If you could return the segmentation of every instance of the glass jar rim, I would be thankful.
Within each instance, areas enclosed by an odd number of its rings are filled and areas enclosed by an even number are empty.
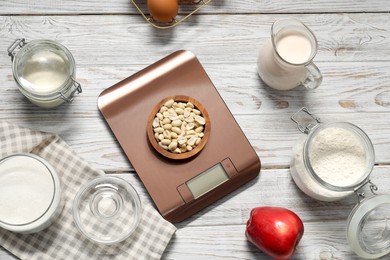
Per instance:
[[[366,133],[362,129],[355,125],[351,123],[345,122],[336,122],[332,123],[320,123],[313,127],[309,133],[304,144],[303,151],[303,158],[305,166],[310,174],[319,184],[328,189],[335,191],[345,192],[346,191],[355,191],[363,185],[367,183],[375,163],[375,154],[373,145],[370,139]],[[326,181],[317,174],[313,168],[309,158],[310,147],[313,139],[319,132],[327,128],[332,128],[330,127],[335,127],[342,128],[351,132],[362,142],[366,149],[366,156],[367,162],[365,171],[359,181],[351,185],[343,186],[338,186],[330,183]]]
[[[47,207],[42,213],[42,214],[35,219],[25,223],[17,224],[8,223],[1,220],[0,219],[0,223],[4,224],[5,226],[12,227],[19,227],[19,228],[23,227],[27,228],[28,226],[32,225],[37,222],[41,219],[48,213],[50,209],[54,204],[54,203],[59,185],[59,180],[51,166],[47,161],[40,157],[34,154],[28,153],[14,153],[16,154],[12,154],[5,157],[0,160],[0,167],[3,162],[4,162],[8,160],[11,160],[17,157],[28,157],[34,159],[43,165],[46,169],[50,176],[51,180],[53,184],[53,193],[50,202]]]
[[[63,92],[69,89],[74,81],[75,69],[76,66],[74,57],[69,50],[63,45],[55,41],[46,39],[41,39],[37,40],[33,40],[28,42],[16,53],[12,62],[12,66],[13,74],[15,80],[18,84],[20,86],[20,90],[27,96],[32,99],[45,100],[52,100],[61,97]],[[68,60],[69,74],[64,82],[56,88],[51,91],[43,92],[39,92],[35,91],[31,88],[27,87],[20,79],[20,75],[17,73],[20,59],[21,59],[28,53],[32,51],[42,50],[41,49],[51,50],[52,51],[55,49],[65,55]]]

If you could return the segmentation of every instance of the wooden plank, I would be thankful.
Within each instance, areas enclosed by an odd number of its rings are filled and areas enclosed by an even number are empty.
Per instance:
[[[261,1],[257,0],[235,1],[229,1],[213,0],[206,8],[202,9],[201,13],[246,13],[250,14],[255,13],[302,13],[357,12],[387,12],[390,10],[387,0],[375,0],[371,1],[367,0],[343,1],[332,0],[306,1],[302,0],[296,1]],[[132,5],[130,1],[118,0],[113,0],[108,2],[95,0],[88,0],[84,1],[70,0],[65,3],[60,0],[33,0],[29,1],[18,0],[4,1],[0,2],[0,13],[3,14],[119,14],[126,13],[131,14],[138,13]],[[188,13],[189,8],[183,5],[179,8],[181,13]],[[138,0],[136,2],[146,11],[144,1]]]
[[[303,88],[298,88],[291,91],[277,91],[270,88],[261,81],[256,71],[256,63],[246,64],[226,64],[222,66],[217,64],[202,64],[227,105],[234,115],[275,114],[292,114],[300,107],[304,105],[315,110],[330,113],[376,112],[381,113],[390,112],[390,85],[388,81],[390,77],[390,62],[339,62],[335,63],[327,62],[319,62],[317,66],[321,68],[324,78],[322,85],[314,91],[308,91]],[[74,104],[51,110],[41,110],[29,103],[21,94],[12,75],[11,63],[0,67],[0,75],[3,93],[0,97],[0,113],[5,118],[9,116],[13,118],[27,116],[32,117],[38,113],[42,116],[56,115],[64,113],[65,108],[67,116],[76,115],[90,117],[99,117],[96,103],[99,95],[103,90],[144,68],[144,65],[111,66],[107,65],[94,67],[82,64],[77,67],[77,79],[82,85],[84,90],[82,94],[75,98]]]
[[[129,170],[131,167],[111,132],[102,118],[71,115],[66,114],[62,116],[57,114],[50,114],[42,116],[38,113],[27,115],[18,115],[14,117],[8,114],[10,108],[2,109],[0,119],[8,121],[15,124],[51,132],[53,131],[57,133],[77,152],[83,157],[100,168],[106,170]],[[292,147],[298,138],[302,136],[295,125],[290,119],[291,113],[281,113],[276,114],[254,115],[239,115],[235,116],[238,123],[261,159],[264,167],[288,167],[291,157],[291,151]],[[385,119],[389,117],[389,113],[351,113],[341,114],[323,113],[315,108],[313,108],[313,112],[317,114],[325,122],[345,121],[353,123],[361,127],[369,136],[373,142],[376,153],[376,162],[382,164],[390,163],[390,142],[388,136],[390,129],[390,121]]]
[[[239,67],[244,64],[255,64],[260,47],[270,38],[270,26],[277,19],[289,17],[295,17],[306,23],[316,33],[319,43],[319,50],[315,62],[328,61],[336,62],[343,61],[387,61],[390,54],[390,32],[388,28],[389,14],[338,14],[302,15],[258,15],[251,15],[249,20],[247,15],[213,15],[200,17],[197,21],[197,26],[187,23],[173,30],[157,30],[146,24],[136,16],[119,15],[111,16],[17,16],[9,17],[0,15],[0,50],[6,50],[16,38],[25,38],[29,40],[46,38],[55,40],[67,46],[73,54],[78,64],[90,65],[96,68],[101,65],[147,65],[179,49],[187,49],[193,51],[204,64],[235,64]],[[0,66],[9,64],[9,59],[0,59]]]
[[[233,225],[235,226],[189,227],[178,230],[166,250],[162,258],[165,260],[184,259],[203,260],[215,259],[219,260],[234,259],[271,259],[246,240],[245,235],[245,225]],[[341,221],[329,221],[325,222],[321,222],[305,223],[305,233],[292,259],[360,259],[351,250],[345,237],[345,222]]]
[[[337,202],[320,202],[309,197],[299,190],[290,176],[290,170],[262,170],[258,178],[224,198],[185,222],[181,223],[178,227],[195,226],[240,225],[244,225],[248,219],[252,208],[263,206],[275,206],[288,208],[296,212],[305,223],[312,222],[327,222],[333,220],[338,220],[345,223],[352,209],[357,203],[357,197],[353,195]],[[390,194],[390,167],[386,166],[374,168],[371,177],[372,181],[379,187],[379,194]],[[368,188],[363,188],[367,195],[371,194]]]
[[[165,250],[162,260],[190,259],[199,260],[219,259],[223,260],[230,259],[270,259],[267,256],[247,241],[244,234],[245,230],[245,225],[227,226],[187,227],[178,230]],[[345,223],[341,221],[329,221],[327,222],[321,222],[305,223],[305,233],[294,255],[293,259],[359,259],[350,249],[345,238]],[[0,260],[12,260],[17,259],[9,253],[0,248]]]

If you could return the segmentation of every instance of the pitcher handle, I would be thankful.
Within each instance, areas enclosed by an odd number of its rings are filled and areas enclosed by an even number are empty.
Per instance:
[[[318,87],[322,82],[322,80],[323,78],[321,73],[317,66],[312,62],[305,66],[307,71],[307,78],[300,84],[302,85],[308,89],[314,89]]]

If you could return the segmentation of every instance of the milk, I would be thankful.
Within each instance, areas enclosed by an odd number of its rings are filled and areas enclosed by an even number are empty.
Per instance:
[[[43,215],[50,205],[53,199],[54,193],[54,184],[52,176],[46,167],[40,162],[33,158],[25,156],[17,156],[19,157],[14,157],[10,160],[6,160],[1,163],[0,170],[0,221],[8,224],[15,225],[25,224],[36,220]]]
[[[288,90],[296,87],[307,78],[307,70],[303,64],[310,61],[311,55],[313,51],[313,46],[307,37],[302,34],[291,32],[293,33],[286,33],[280,36],[279,37],[276,43],[276,50],[275,50],[271,39],[268,40],[260,52],[257,63],[258,67],[258,72],[263,81],[270,87],[280,90]]]
[[[308,38],[304,35],[299,33],[286,33],[281,35],[277,42],[276,46],[276,50],[281,57],[286,61],[293,64],[303,64],[309,61],[313,50],[311,43]]]

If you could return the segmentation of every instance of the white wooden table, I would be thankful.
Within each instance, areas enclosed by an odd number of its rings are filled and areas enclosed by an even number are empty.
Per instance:
[[[244,235],[246,221],[252,208],[267,205],[286,207],[296,212],[304,220],[305,234],[295,255],[295,259],[357,259],[348,246],[345,236],[346,218],[357,201],[354,196],[335,203],[319,202],[309,198],[296,187],[289,174],[291,147],[301,134],[289,117],[302,106],[306,106],[325,122],[346,121],[359,125],[372,139],[376,152],[376,165],[371,178],[378,184],[381,193],[390,193],[390,6],[387,0],[368,0],[268,1],[252,0],[238,1],[216,0],[186,22],[171,30],[157,30],[146,23],[128,0],[66,0],[2,0],[0,4],[0,119],[24,126],[58,133],[71,147],[92,164],[110,173],[126,175],[145,201],[151,200],[97,109],[97,97],[101,91],[180,48],[193,51],[199,59],[262,161],[262,169],[258,178],[187,220],[177,225],[178,231],[167,248],[162,259],[268,259],[265,255],[247,242]],[[12,77],[11,62],[5,50],[17,37],[29,40],[48,38],[58,41],[70,49],[77,62],[77,80],[82,84],[84,92],[71,104],[50,110],[41,109],[31,104],[20,94]],[[261,82],[256,72],[256,60],[259,49],[270,35],[270,25],[278,18],[295,17],[307,24],[315,33],[319,42],[319,50],[315,60],[324,77],[323,83],[317,90],[309,92],[301,89],[285,92],[273,91]],[[0,248],[0,260],[15,259]]]

